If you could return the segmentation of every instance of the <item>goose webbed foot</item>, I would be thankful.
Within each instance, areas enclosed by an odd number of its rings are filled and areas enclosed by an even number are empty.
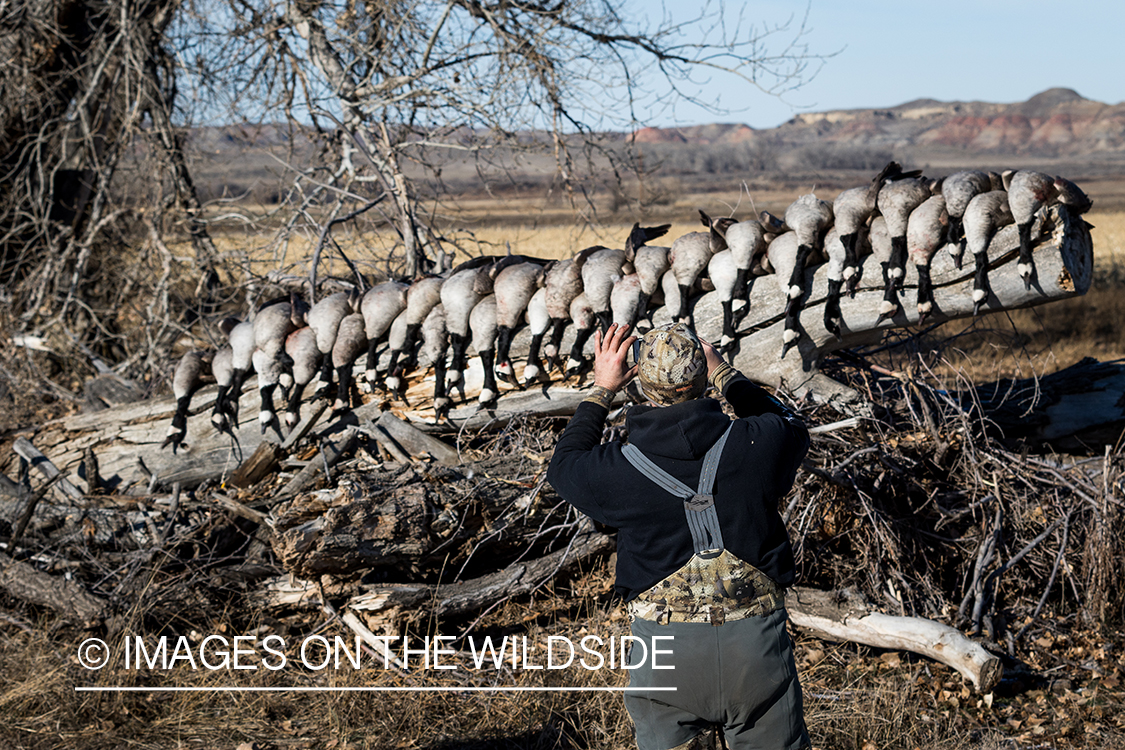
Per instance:
[[[171,445],[173,455],[177,455],[177,450],[182,442],[185,435],[183,432],[176,432],[167,436],[161,445],[161,450]]]

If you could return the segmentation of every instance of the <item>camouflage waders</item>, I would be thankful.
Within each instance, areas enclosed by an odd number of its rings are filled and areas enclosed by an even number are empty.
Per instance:
[[[712,491],[718,465],[730,428],[705,455],[697,490],[692,490],[657,466],[633,445],[624,446],[623,453],[633,466],[663,489],[684,499],[684,511],[693,542],[694,555],[684,566],[627,604],[633,635],[649,640],[654,636],[672,636],[672,656],[660,658],[673,669],[652,669],[648,661],[631,671],[631,688],[676,687],[676,692],[630,692],[625,694],[625,704],[636,726],[638,747],[642,750],[666,750],[690,746],[713,726],[721,726],[729,748],[779,748],[794,750],[811,745],[803,719],[802,697],[786,622],[782,591],[768,576],[724,548]]]

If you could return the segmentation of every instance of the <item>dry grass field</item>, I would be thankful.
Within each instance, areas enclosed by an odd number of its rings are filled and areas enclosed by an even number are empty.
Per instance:
[[[296,649],[288,650],[289,666],[273,672],[251,656],[252,671],[190,669],[183,661],[176,669],[123,668],[120,648],[107,668],[94,673],[77,664],[77,643],[88,634],[46,620],[24,630],[17,621],[0,620],[0,748],[39,750],[109,750],[113,748],[253,750],[309,749],[388,750],[396,747],[429,750],[628,750],[634,748],[631,725],[619,692],[533,692],[541,687],[610,688],[628,684],[621,670],[475,668],[464,655],[449,658],[457,671],[383,669],[381,660],[367,655],[358,671],[348,663],[317,672],[297,665]],[[1112,750],[1125,748],[1122,708],[1125,697],[1116,679],[1102,675],[1100,690],[1058,688],[1020,668],[987,698],[973,692],[951,668],[904,652],[885,652],[797,636],[796,654],[805,696],[806,717],[815,749],[913,748],[917,750],[995,750],[1026,747],[1077,748],[1095,745]],[[491,615],[477,633],[528,637],[531,663],[544,664],[543,643],[550,634],[577,642],[586,635],[619,636],[629,631],[619,604],[608,595],[612,571],[604,560],[565,587],[540,593],[530,602],[512,602]],[[172,625],[174,631],[201,634],[287,633],[283,624],[252,613],[231,611],[214,620],[197,608],[184,608]],[[1094,643],[1061,635],[1057,645],[1068,653],[1120,652],[1121,639]],[[409,689],[466,687],[515,686],[529,692],[417,692]],[[314,632],[352,644],[352,633],[328,617]],[[176,692],[75,692],[75,687],[177,688]],[[146,631],[132,612],[120,623],[125,633]],[[269,692],[286,686],[327,692]],[[289,630],[291,644],[313,631],[306,625],[299,636]],[[219,692],[233,686],[262,692]]]

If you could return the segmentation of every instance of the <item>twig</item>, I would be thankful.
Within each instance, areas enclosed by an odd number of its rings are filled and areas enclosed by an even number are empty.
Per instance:
[[[175,522],[179,506],[181,490],[181,484],[177,482],[173,484],[171,500],[167,520],[160,536],[160,545],[163,546],[167,541]]]
[[[1067,545],[1069,533],[1069,523],[1073,510],[1065,516],[1062,530],[1060,543],[1058,552],[1055,557],[1051,572],[1042,594],[1035,608],[1028,621],[1015,636],[1016,641],[1020,640],[1031,626],[1042,610],[1053,586],[1061,563],[1064,557]]]
[[[49,488],[57,482],[62,480],[64,475],[60,473],[51,478],[45,483],[29,498],[13,528],[10,543],[13,548],[16,547],[35,511],[36,507],[45,495]]]

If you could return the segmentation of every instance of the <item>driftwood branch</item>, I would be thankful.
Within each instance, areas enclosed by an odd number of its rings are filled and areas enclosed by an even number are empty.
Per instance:
[[[13,451],[24,459],[47,479],[57,486],[67,500],[81,502],[84,498],[83,493],[63,476],[57,466],[40,451],[26,437],[18,437],[13,444]]]
[[[856,595],[795,588],[787,592],[786,605],[791,621],[802,630],[828,640],[853,642],[880,648],[912,651],[941,662],[957,670],[982,693],[990,693],[1000,680],[1003,669],[999,659],[952,627],[925,618],[892,616],[873,611]]]

